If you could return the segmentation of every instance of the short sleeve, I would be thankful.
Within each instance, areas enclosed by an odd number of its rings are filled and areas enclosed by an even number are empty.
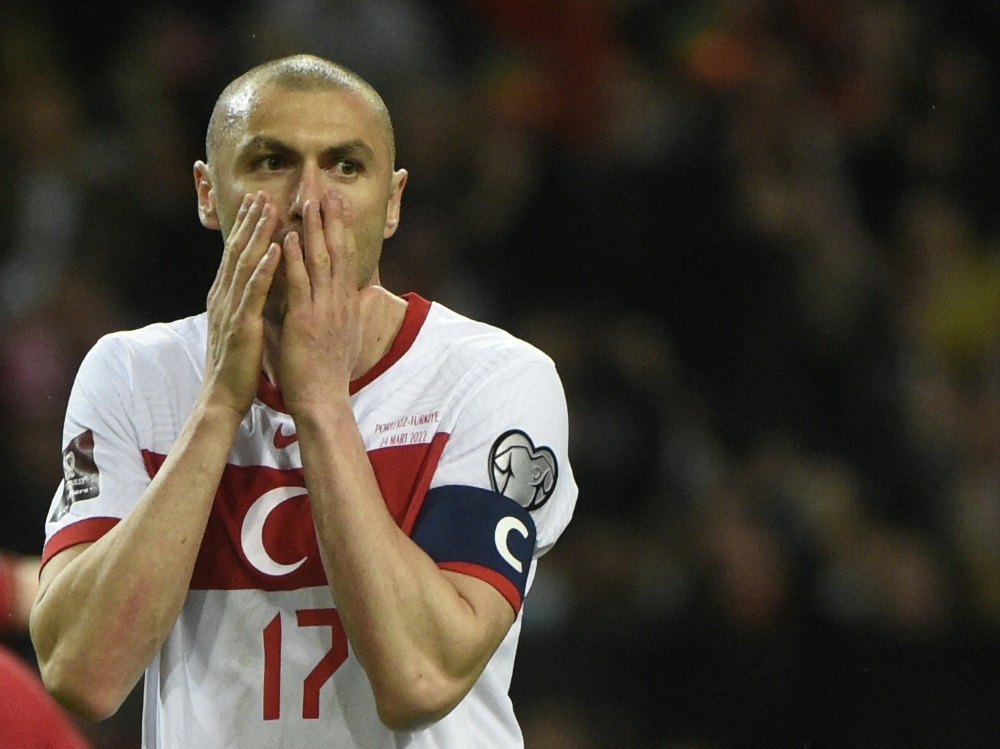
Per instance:
[[[414,540],[436,539],[427,549],[440,566],[473,564],[485,571],[479,575],[499,588],[516,607],[518,596],[523,597],[531,563],[551,548],[571,520],[578,492],[568,457],[568,421],[565,394],[553,363],[542,357],[507,364],[490,375],[467,398],[455,422],[414,529]]]
[[[52,501],[45,525],[46,536],[43,563],[68,546],[97,540],[124,516],[149,484],[150,478],[144,463],[136,426],[132,417],[129,371],[125,349],[111,336],[100,340],[86,356],[77,374],[68,403],[63,429],[62,450],[63,478]]]
[[[468,399],[455,425],[432,485],[461,484],[490,489],[516,502],[530,513],[537,531],[535,557],[541,556],[554,544],[572,518],[578,491],[568,457],[568,418],[565,394],[555,366],[548,359],[533,359],[503,367],[490,377]]]

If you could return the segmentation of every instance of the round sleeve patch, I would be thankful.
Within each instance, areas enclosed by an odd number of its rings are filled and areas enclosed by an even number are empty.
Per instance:
[[[63,472],[64,476],[62,497],[51,513],[48,522],[57,522],[68,513],[73,504],[82,500],[93,499],[100,494],[100,476],[94,457],[94,436],[92,431],[88,429],[75,437],[63,451]]]
[[[522,431],[514,429],[503,433],[494,443],[489,454],[489,469],[491,485],[494,491],[516,502],[529,511],[537,509],[546,503],[552,495],[557,483],[558,471],[556,456],[550,448],[545,446],[536,447],[530,437]]]

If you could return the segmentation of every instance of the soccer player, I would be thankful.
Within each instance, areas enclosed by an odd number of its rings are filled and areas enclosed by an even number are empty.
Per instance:
[[[380,286],[378,266],[383,240],[396,232],[407,171],[395,168],[393,129],[382,98],[365,82],[340,66],[312,56],[293,56],[255,67],[224,89],[209,120],[205,160],[193,165],[201,223],[223,234],[224,248],[205,314],[102,338],[82,363],[68,405],[64,431],[64,479],[52,502],[32,631],[45,682],[62,703],[91,720],[112,714],[145,672],[144,747],[282,747],[510,749],[524,744],[508,696],[523,600],[538,562],[569,523],[577,493],[567,456],[567,413],[562,385],[550,359],[527,343],[412,294],[396,295]]]

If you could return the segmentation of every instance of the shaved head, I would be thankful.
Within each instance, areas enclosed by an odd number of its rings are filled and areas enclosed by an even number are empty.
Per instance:
[[[296,55],[267,62],[251,69],[228,85],[217,100],[209,122],[206,138],[206,160],[211,164],[223,145],[238,135],[245,126],[248,118],[263,89],[274,87],[295,91],[349,90],[355,93],[367,101],[381,125],[388,146],[391,167],[395,159],[394,134],[389,112],[378,92],[360,76],[348,69],[322,58],[311,55]]]

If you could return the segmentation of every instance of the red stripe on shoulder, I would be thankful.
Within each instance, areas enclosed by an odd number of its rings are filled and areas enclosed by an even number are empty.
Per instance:
[[[426,451],[408,495],[408,503],[403,518],[397,521],[404,533],[408,536],[412,535],[413,528],[430,486],[431,481],[440,461],[441,456],[450,437],[448,432],[439,432],[433,436],[430,443],[426,445]]]
[[[500,592],[512,607],[516,615],[519,611],[523,601],[517,586],[506,577],[488,567],[466,562],[454,561],[456,562],[442,562],[437,565],[441,569],[456,572],[478,578],[491,585]]]
[[[120,518],[110,517],[95,517],[82,520],[72,524],[56,532],[45,545],[42,557],[42,567],[58,553],[72,546],[97,541],[120,522]]]

